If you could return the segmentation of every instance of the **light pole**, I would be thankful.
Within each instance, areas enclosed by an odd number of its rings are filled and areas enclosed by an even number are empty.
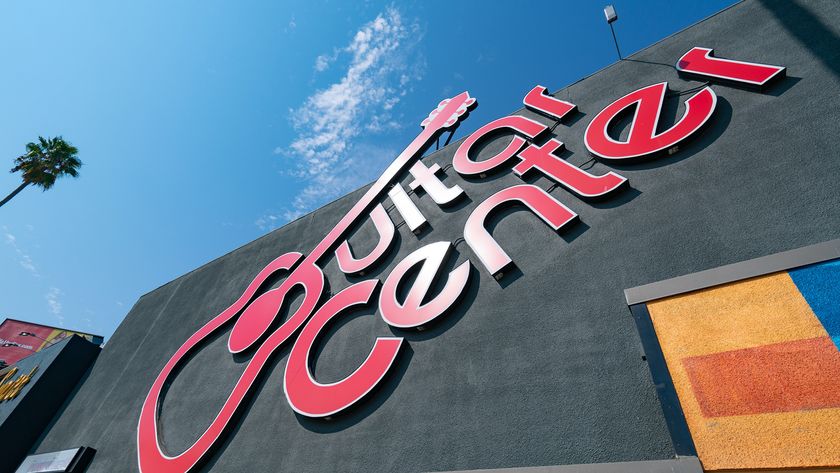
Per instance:
[[[622,57],[614,30],[613,23],[619,18],[613,5],[607,5],[604,9],[606,20],[610,27],[619,59],[620,60],[624,59]]]

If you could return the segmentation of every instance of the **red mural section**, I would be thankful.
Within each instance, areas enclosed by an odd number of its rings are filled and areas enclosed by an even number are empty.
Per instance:
[[[57,343],[73,335],[78,335],[96,344],[101,344],[104,339],[100,336],[16,320],[8,319],[0,323],[0,368],[4,365],[12,365],[32,354]]]
[[[829,337],[817,337],[688,358],[683,362],[701,410],[706,417],[717,417],[830,408],[840,408],[840,352]]]

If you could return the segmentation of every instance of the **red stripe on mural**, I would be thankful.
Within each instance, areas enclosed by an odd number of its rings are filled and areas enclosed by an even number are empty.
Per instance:
[[[840,352],[829,337],[818,337],[688,358],[683,361],[694,392],[705,417],[716,417],[840,407]]]

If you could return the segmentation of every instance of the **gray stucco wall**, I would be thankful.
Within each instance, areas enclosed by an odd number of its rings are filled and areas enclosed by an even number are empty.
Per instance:
[[[788,66],[788,78],[763,94],[715,84],[720,103],[708,129],[673,156],[621,167],[596,163],[589,171],[600,175],[612,169],[629,178],[631,188],[602,203],[585,203],[559,187],[550,193],[580,215],[581,222],[557,235],[525,209],[507,211],[494,220],[494,235],[512,257],[521,272],[498,283],[487,274],[464,242],[457,244],[458,263],[470,258],[475,266],[469,290],[459,309],[425,332],[402,332],[410,345],[381,389],[350,413],[327,422],[296,417],[282,393],[282,373],[290,346],[281,349],[241,418],[205,470],[229,472],[264,471],[389,471],[414,472],[663,459],[674,453],[623,292],[626,288],[840,237],[840,145],[837,140],[840,115],[840,3],[833,1],[749,1],[741,3],[557,93],[578,105],[581,113],[554,130],[569,151],[562,157],[579,166],[590,159],[583,145],[583,130],[596,113],[617,98],[639,87],[666,80],[678,91],[699,85],[679,78],[671,64],[693,45],[714,48],[719,56]],[[359,190],[141,297],[107,345],[85,383],[37,449],[41,453],[85,444],[98,450],[89,472],[136,472],[136,428],[141,402],[164,363],[191,334],[235,300],[257,272],[274,257],[289,251],[309,251],[362,194]],[[226,331],[193,358],[174,381],[163,404],[160,424],[167,450],[174,454],[188,447],[213,418],[247,360],[225,351]],[[403,256],[426,243],[460,239],[469,210],[500,189],[523,182],[508,171],[483,179],[464,179],[448,168],[444,183],[463,186],[471,201],[444,211],[426,195],[412,196],[433,228],[419,238],[400,226],[398,250],[370,276],[383,279]],[[322,383],[346,377],[368,354],[374,337],[394,333],[371,312],[339,323],[322,345],[314,374]],[[358,279],[343,276],[332,259],[324,268],[333,293]],[[372,248],[373,226],[367,222],[350,240],[357,252]],[[458,142],[425,159],[448,166]],[[507,142],[504,137],[487,146],[483,153],[496,151]],[[552,182],[538,177],[528,181],[548,190]],[[520,114],[548,123],[545,118],[520,110]]]

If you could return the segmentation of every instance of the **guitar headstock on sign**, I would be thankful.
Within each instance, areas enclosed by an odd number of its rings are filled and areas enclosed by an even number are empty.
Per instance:
[[[455,97],[442,100],[437,107],[429,113],[428,117],[421,122],[421,127],[428,129],[436,125],[436,129],[442,129],[449,128],[457,124],[460,119],[472,108],[477,104],[477,100],[469,96],[469,92],[463,92]],[[447,117],[439,116],[447,107],[452,102],[458,103],[456,110]],[[443,117],[445,120],[440,122]]]

